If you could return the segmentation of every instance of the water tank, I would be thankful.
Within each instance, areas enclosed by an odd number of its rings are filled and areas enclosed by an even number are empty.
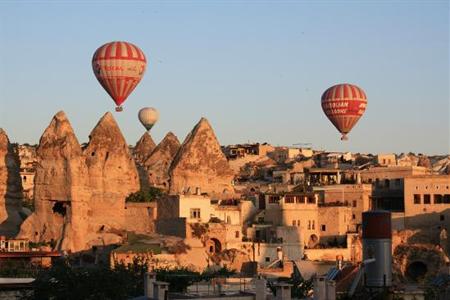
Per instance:
[[[374,258],[375,262],[370,263],[365,266],[365,285],[369,287],[376,287],[391,286],[392,282],[392,241],[391,218],[391,213],[387,211],[366,211],[362,215],[363,260]]]

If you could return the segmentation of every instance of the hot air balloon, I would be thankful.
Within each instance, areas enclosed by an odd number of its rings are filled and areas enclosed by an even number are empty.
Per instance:
[[[142,50],[129,42],[115,41],[103,45],[96,50],[92,59],[92,67],[96,78],[117,105],[116,111],[122,111],[121,105],[136,87],[142,78],[146,69],[146,58]]]
[[[327,89],[323,94],[321,100],[322,108],[325,114],[342,135],[341,140],[347,140],[347,135],[365,112],[367,104],[367,100],[365,92],[360,88],[355,85],[349,84],[337,84]]]
[[[145,128],[146,128],[148,132],[158,120],[159,118],[159,112],[154,108],[150,107],[147,107],[143,108],[139,111],[138,116],[139,120]]]

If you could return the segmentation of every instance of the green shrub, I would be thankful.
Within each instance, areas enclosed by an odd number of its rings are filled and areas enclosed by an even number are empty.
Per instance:
[[[152,202],[165,195],[165,194],[161,189],[154,187],[149,187],[149,188],[133,193],[127,196],[126,201],[127,202],[135,202],[139,203]]]

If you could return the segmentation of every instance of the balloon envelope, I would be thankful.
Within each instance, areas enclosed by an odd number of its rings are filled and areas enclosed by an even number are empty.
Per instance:
[[[146,69],[147,62],[143,51],[131,43],[119,41],[115,41],[103,45],[96,50],[92,59],[92,67],[95,75],[98,81],[112,98],[118,107],[123,103],[139,83],[143,76]]]
[[[365,92],[360,88],[355,85],[349,84],[338,84],[327,89],[323,94],[321,100],[322,108],[325,114],[342,135],[342,140],[347,139],[346,135],[348,134],[365,112],[367,104],[367,98]]]
[[[153,126],[159,119],[159,113],[155,108],[149,107],[145,107],[140,110],[138,114],[138,117],[143,126],[148,130],[150,130]]]

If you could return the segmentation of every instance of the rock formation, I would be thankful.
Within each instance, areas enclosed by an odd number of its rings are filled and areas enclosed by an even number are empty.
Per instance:
[[[139,182],[138,173],[133,159],[129,151],[128,146],[118,126],[111,113],[108,112],[102,117],[89,136],[90,140],[83,152],[86,158],[86,163],[88,172],[89,184],[92,195],[92,200],[90,204],[92,208],[92,219],[102,228],[108,227],[119,228],[123,226],[125,201],[126,197],[131,193],[138,191],[140,187]]]
[[[198,188],[203,192],[205,192],[212,196],[220,199],[230,197],[234,192],[232,185],[233,176],[233,172],[229,165],[227,160],[222,151],[219,143],[212,128],[206,119],[202,118],[186,138],[174,159],[170,168],[170,193],[196,193]]]
[[[430,159],[426,156],[424,155],[420,155],[418,159],[418,161],[417,166],[424,167],[431,170],[432,166]]]
[[[20,214],[21,210],[22,192],[22,187],[20,173],[20,164],[18,158],[18,154],[10,143],[6,133],[0,128],[0,235],[13,236],[17,234],[22,218]]]
[[[148,132],[145,132],[138,141],[135,146],[133,151],[135,159],[138,164],[143,164],[146,160],[151,154],[154,149],[155,149],[156,145],[152,138]]]
[[[145,161],[144,166],[147,172],[148,176],[148,181],[151,185],[161,187],[167,189],[169,186],[169,169],[172,162],[174,158],[180,147],[180,144],[176,136],[171,132],[169,132],[154,150],[148,159]]]
[[[145,160],[149,157],[156,146],[153,140],[148,132],[145,132],[136,144],[133,150],[133,155],[138,173],[141,189],[145,189],[149,187],[150,184],[148,180],[148,173],[144,165]]]
[[[79,143],[68,120],[63,112],[59,112],[54,117],[42,136],[37,151],[37,163],[35,181],[35,212],[28,217],[22,225],[19,237],[27,238],[35,242],[47,242],[54,241],[57,249],[69,249],[74,250],[83,249],[86,242],[86,237],[88,230],[88,203],[91,197],[87,184],[88,175],[84,157]]]

